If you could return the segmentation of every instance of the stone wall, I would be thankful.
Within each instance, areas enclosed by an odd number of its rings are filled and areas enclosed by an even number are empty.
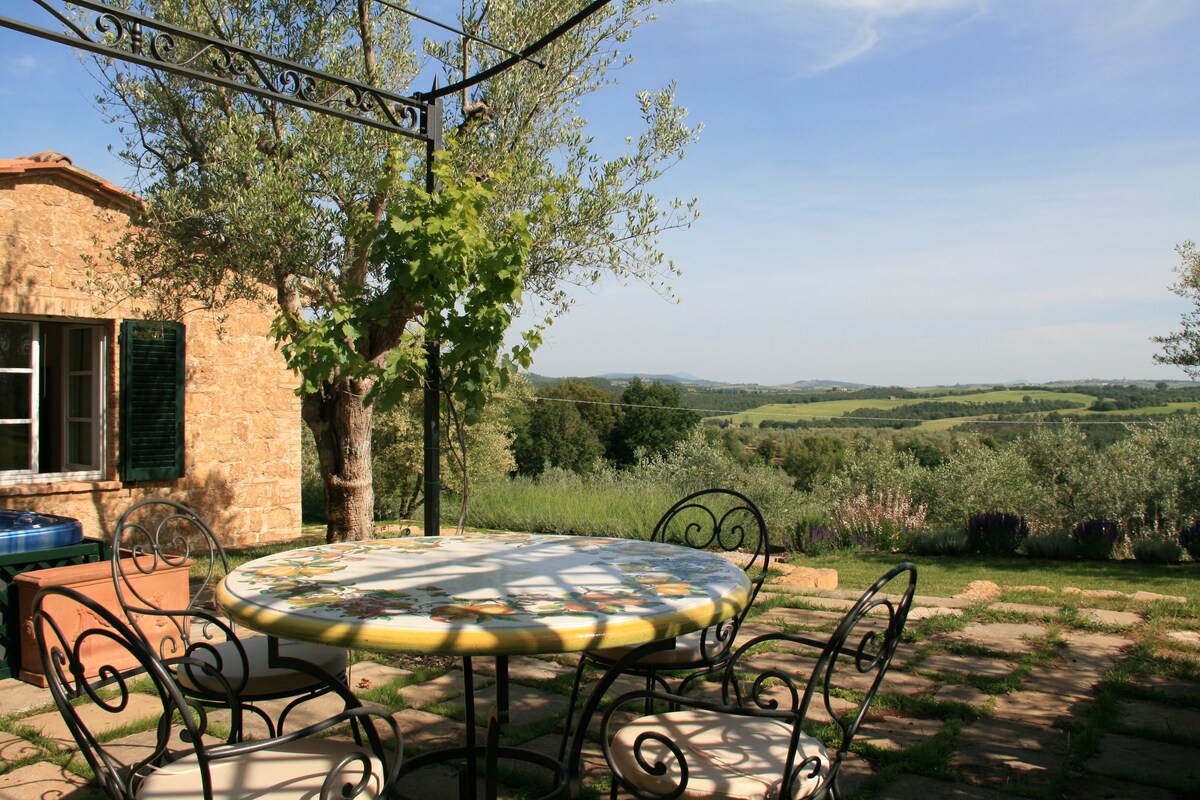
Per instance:
[[[98,308],[94,297],[77,285],[86,269],[81,254],[91,254],[99,271],[112,269],[102,261],[105,245],[114,242],[128,223],[133,198],[68,164],[0,176],[0,314],[73,318],[90,322],[108,321],[107,382],[107,435],[104,481],[19,484],[0,482],[0,507],[28,509],[80,518],[88,536],[110,536],[118,516],[130,504],[147,495],[168,496],[195,507],[229,546],[296,538],[300,533],[300,416],[295,377],[287,370],[268,333],[271,313],[247,303],[231,310],[219,335],[214,317],[201,311],[186,315],[185,477],[178,480],[122,483],[117,473],[118,376],[117,335],[120,319],[136,317],[131,307]]]

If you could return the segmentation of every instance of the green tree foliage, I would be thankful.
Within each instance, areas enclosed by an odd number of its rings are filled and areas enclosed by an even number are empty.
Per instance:
[[[1193,241],[1185,241],[1175,249],[1182,260],[1176,271],[1180,279],[1171,288],[1173,292],[1193,304],[1193,308],[1181,316],[1181,330],[1161,337],[1152,337],[1152,341],[1162,345],[1163,352],[1154,356],[1155,362],[1180,366],[1191,378],[1200,378],[1200,252]]]
[[[617,463],[627,465],[635,462],[640,455],[662,455],[683,439],[699,424],[698,413],[681,408],[678,386],[656,382],[647,383],[635,377],[621,394],[623,413],[614,427],[612,453]]]
[[[459,429],[448,419],[443,419],[441,448],[443,491],[462,500],[468,487],[478,487],[505,479],[516,468],[511,447],[513,436],[512,416],[532,400],[532,391],[527,381],[518,375],[509,386],[494,396],[476,421]],[[423,446],[423,408],[418,395],[412,394],[403,402],[374,415],[372,438],[373,473],[375,477],[377,517],[389,519],[416,519],[424,501]],[[464,443],[468,451],[466,477],[464,481],[460,450]]]
[[[1020,454],[1009,448],[994,448],[971,436],[958,441],[946,460],[935,469],[929,471],[923,485],[923,496],[929,500],[931,518],[942,524],[953,526],[963,526],[971,516],[982,512],[1005,512],[1018,515],[1027,515],[1029,504],[1035,494],[1028,466]]]
[[[150,314],[178,315],[198,304],[215,312],[238,300],[273,304],[279,316],[276,330],[290,363],[302,372],[304,419],[315,437],[325,492],[330,539],[364,539],[372,535],[371,401],[398,402],[419,377],[422,339],[446,338],[446,371],[465,421],[475,418],[492,383],[508,374],[486,355],[519,302],[522,283],[546,306],[547,319],[569,306],[563,284],[589,284],[608,274],[644,280],[669,295],[674,266],[664,260],[656,239],[664,230],[689,224],[696,214],[691,203],[659,202],[648,189],[696,138],[670,86],[636,95],[641,130],[607,160],[595,153],[579,108],[585,96],[612,82],[635,30],[651,17],[658,0],[632,0],[604,8],[540,53],[545,70],[522,64],[447,100],[448,145],[442,197],[422,198],[406,178],[421,179],[420,153],[406,139],[241,93],[98,58],[102,108],[121,125],[123,157],[135,167],[146,210],[139,227],[115,255],[128,270],[116,280],[95,280],[100,299],[133,298]],[[130,0],[131,10],[353,80],[409,94],[429,55],[447,81],[492,65],[503,56],[453,36],[445,41],[414,42],[407,16],[371,0],[221,0],[191,4],[174,0]],[[564,20],[557,0],[468,0],[461,5],[460,26],[515,50],[537,40]],[[438,240],[443,200],[472,222],[457,245]],[[446,248],[473,254],[444,285],[431,279]],[[501,163],[509,168],[482,209],[474,202],[473,184],[494,177]],[[534,210],[526,235],[512,227],[521,213]],[[525,359],[538,337],[535,329],[516,358]],[[519,270],[513,248],[523,251]]]
[[[556,467],[579,473],[588,473],[601,464],[606,455],[614,428],[620,415],[616,397],[583,381],[567,379],[543,389],[521,425],[513,445],[517,468],[522,474],[538,475],[547,467]]]
[[[847,446],[842,440],[825,437],[813,437],[809,436],[790,443],[786,446],[782,467],[786,473],[794,479],[795,488],[802,491],[809,491],[818,482],[837,472],[846,460]]]
[[[551,400],[543,400],[536,403],[528,416],[527,426],[514,443],[517,470],[523,474],[536,475],[548,467],[556,467],[579,473],[588,473],[603,460],[604,444],[595,431],[584,419],[577,406],[569,402],[555,402]]]

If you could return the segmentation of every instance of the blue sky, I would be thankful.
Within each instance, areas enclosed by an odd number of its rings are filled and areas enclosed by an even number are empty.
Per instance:
[[[608,282],[580,295],[576,308],[549,330],[533,370],[546,375],[584,375],[618,371],[685,372],[716,380],[770,384],[817,378],[900,385],[1098,378],[1183,378],[1181,370],[1154,365],[1152,335],[1171,332],[1188,305],[1171,293],[1178,242],[1200,237],[1200,4],[1191,1],[1034,0],[678,0],[629,44],[637,62],[619,75],[620,83],[586,106],[597,141],[618,143],[634,131],[635,91],[677,80],[679,100],[705,128],[700,142],[659,186],[661,196],[698,196],[702,218],[692,229],[667,235],[661,244],[685,274],[673,284],[679,303],[668,303],[644,285]],[[91,81],[68,48],[0,30],[0,158],[53,148],[72,155],[77,165],[125,185],[124,168],[104,151],[117,137],[90,106]]]

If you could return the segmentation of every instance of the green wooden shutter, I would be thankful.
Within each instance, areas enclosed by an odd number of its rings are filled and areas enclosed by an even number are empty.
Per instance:
[[[123,320],[120,341],[120,438],[119,469],[123,481],[158,480],[182,477],[184,473],[184,354],[185,328],[181,323],[159,321]]]

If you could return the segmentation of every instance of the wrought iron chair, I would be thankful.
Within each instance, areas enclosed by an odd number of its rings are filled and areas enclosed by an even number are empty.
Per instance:
[[[269,664],[269,637],[238,634],[231,621],[218,613],[210,598],[215,581],[229,572],[229,560],[220,542],[202,518],[191,508],[170,499],[150,498],[135,503],[119,519],[113,541],[112,570],[118,601],[129,623],[173,673],[179,685],[188,697],[213,706],[226,705],[230,687],[244,709],[264,721],[270,736],[282,731],[287,715],[296,706],[331,690],[330,677],[345,684],[348,659],[344,649],[284,640],[278,642],[279,663]],[[191,563],[191,574],[202,573],[200,580],[191,580],[184,605],[164,607],[166,599],[158,589],[148,589],[147,576]],[[257,703],[290,698],[275,720]],[[208,662],[213,669],[196,669],[195,662]]]
[[[112,611],[74,589],[55,585],[42,590],[35,599],[31,617],[49,689],[66,724],[105,793],[111,800],[202,798],[207,800],[370,799],[384,796],[399,775],[402,738],[397,724],[385,709],[361,705],[346,687],[330,686],[346,700],[341,712],[291,733],[256,741],[238,741],[232,730],[223,737],[211,725],[205,706],[186,696],[174,676],[143,639]],[[153,743],[136,747],[98,735],[92,729],[109,714],[126,720],[144,706],[135,699],[138,694],[153,696],[150,714],[158,714]],[[236,720],[242,713],[241,700],[231,684],[207,662],[183,657],[174,660],[176,671],[183,663],[224,689],[226,706]],[[328,735],[336,726],[349,726],[355,737],[332,738]],[[81,618],[89,624],[76,635],[72,619]],[[395,750],[386,747],[381,733],[391,737]]]
[[[633,691],[616,698],[600,720],[602,750],[614,776],[613,797],[620,787],[638,798],[740,798],[744,800],[820,800],[839,797],[837,782],[840,767],[888,669],[901,637],[916,588],[916,567],[907,561],[891,569],[872,585],[846,613],[829,639],[780,632],[760,635],[739,646],[724,666],[720,702],[660,692]],[[831,722],[837,727],[830,745],[804,731],[807,724]],[[631,710],[639,714],[647,699],[672,710],[626,721]],[[778,665],[781,657],[794,657],[799,670],[795,673]],[[768,650],[771,664],[755,668],[755,653]],[[577,777],[581,748],[578,742],[572,752],[572,772]],[[594,695],[587,710],[594,713],[600,699]]]
[[[740,492],[718,488],[698,491],[676,502],[661,518],[651,535],[651,541],[671,543],[693,548],[715,550],[738,555],[751,583],[748,602],[738,615],[717,625],[676,638],[674,649],[661,649],[631,662],[626,658],[636,646],[610,648],[583,652],[578,662],[560,746],[560,758],[564,756],[572,733],[572,724],[585,670],[590,666],[610,671],[623,662],[621,672],[646,678],[646,690],[658,687],[683,694],[691,685],[721,670],[728,659],[738,631],[762,586],[769,564],[769,541],[766,523],[756,505]],[[675,679],[674,690],[663,673],[681,673],[688,673]]]

